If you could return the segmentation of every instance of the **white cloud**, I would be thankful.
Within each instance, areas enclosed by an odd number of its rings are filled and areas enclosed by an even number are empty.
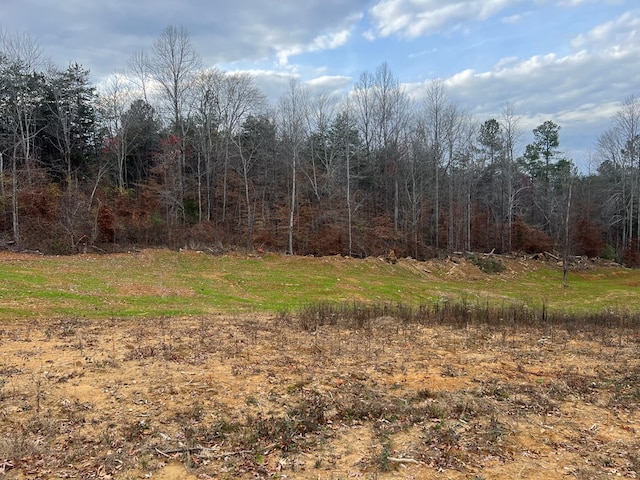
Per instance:
[[[640,40],[638,29],[640,29],[640,18],[637,11],[633,12],[630,11],[625,13],[617,18],[592,28],[589,32],[577,36],[571,41],[571,45],[575,48],[611,49],[613,47],[620,49],[637,47]]]
[[[631,94],[638,95],[640,86],[640,42],[637,36],[640,20],[630,12],[596,27],[572,40],[573,51],[563,56],[553,52],[522,58],[511,56],[499,60],[488,70],[463,69],[443,80],[451,98],[465,108],[470,108],[473,114],[480,120],[499,116],[502,106],[507,102],[512,102],[521,118],[520,126],[528,136],[531,130],[546,120],[552,120],[561,126],[561,145],[566,155],[581,163],[588,157],[590,149],[599,135],[607,128],[611,118],[619,109],[623,100]],[[426,91],[425,83],[408,85],[408,90],[414,98],[421,98]]]
[[[341,97],[349,91],[352,85],[352,77],[333,75],[323,75],[307,81],[306,84],[312,94],[318,94],[323,93],[331,97]]]
[[[591,102],[578,105],[572,108],[555,113],[555,116],[560,124],[569,124],[578,126],[593,125],[599,124],[607,121],[613,117],[619,110],[621,103],[620,101],[607,101],[609,102],[595,103]]]
[[[284,92],[292,79],[299,79],[298,75],[292,72],[286,72],[263,69],[239,69],[235,70],[229,70],[228,73],[243,73],[251,75],[254,79],[256,84],[269,101],[274,102]]]
[[[525,15],[523,14],[516,14],[504,17],[501,19],[502,23],[507,24],[514,24],[518,23],[523,19]]]
[[[535,3],[540,4],[548,4],[555,5],[566,8],[570,8],[579,7],[589,3],[594,3],[608,5],[615,5],[624,3],[625,0],[535,0]]]
[[[522,0],[382,0],[370,9],[369,13],[376,27],[366,33],[367,38],[371,39],[393,35],[411,39],[447,28],[456,28],[463,22],[478,20],[484,20],[513,5],[518,3]]]
[[[562,6],[569,7],[574,7],[582,5],[586,1],[584,0],[565,0],[560,2],[561,7]]]
[[[437,52],[437,48],[434,47],[429,50],[425,50],[417,52],[411,53],[408,56],[409,59],[413,59],[417,58]]]
[[[13,30],[30,32],[40,41],[56,63],[64,65],[71,61],[78,62],[90,68],[98,79],[124,67],[130,55],[140,49],[148,49],[167,25],[185,26],[193,43],[203,57],[204,66],[235,61],[263,61],[279,56],[282,61],[293,54],[336,48],[348,40],[350,30],[363,14],[366,0],[307,0],[303,2],[264,2],[260,0],[236,0],[232,2],[211,2],[207,0],[186,0],[179,2],[172,0],[110,0],[106,2],[89,2],[77,0],[52,1],[48,0],[2,0],[2,17],[0,23],[8,22]]]
[[[348,29],[344,29],[337,32],[321,35],[315,38],[309,44],[299,44],[282,48],[277,54],[278,59],[280,66],[284,66],[288,64],[288,60],[290,56],[298,55],[304,53],[309,53],[318,51],[335,49],[347,43],[351,35],[351,31]]]
[[[572,40],[574,51],[562,57],[552,52],[523,59],[511,56],[498,60],[490,70],[480,71],[465,69],[446,79],[446,84],[466,103],[478,105],[481,110],[491,105],[506,101],[516,101],[524,109],[532,111],[558,112],[558,116],[574,122],[583,114],[585,122],[592,123],[589,118],[601,118],[594,110],[584,109],[583,105],[601,105],[616,101],[637,91],[640,80],[640,40],[637,35],[640,20],[630,12],[612,21],[596,27],[587,33]],[[579,105],[569,109],[567,105]]]
[[[505,101],[516,101],[524,108],[533,111],[562,111],[567,104],[595,103],[609,100],[612,93],[612,86],[617,85],[616,92],[625,86],[632,92],[637,86],[637,78],[629,77],[629,72],[640,72],[640,56],[629,51],[620,55],[606,55],[581,51],[560,58],[554,53],[536,56],[516,62],[512,58],[507,62],[500,62],[492,71],[478,72],[468,69],[460,72],[446,79],[446,84],[464,103],[476,104],[479,109]]]
[[[308,91],[313,95],[322,93],[331,97],[337,97],[343,95],[351,88],[352,78],[346,76],[334,75],[322,75],[314,76],[307,80],[302,80],[299,74],[292,71],[279,71],[263,69],[236,69],[228,72],[231,73],[245,73],[251,75],[254,79],[256,84],[266,96],[271,103],[275,104],[280,96],[287,91],[290,81],[293,80],[299,81],[308,88]]]

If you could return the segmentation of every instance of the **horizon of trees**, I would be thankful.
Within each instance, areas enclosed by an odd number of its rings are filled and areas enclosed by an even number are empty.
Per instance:
[[[299,254],[369,256],[395,251],[396,255],[423,259],[454,251],[534,252],[551,251],[621,260],[632,267],[640,264],[640,99],[630,96],[597,141],[594,159],[600,164],[596,172],[582,173],[561,152],[561,126],[548,119],[533,130],[533,142],[523,146],[518,114],[508,101],[497,118],[475,119],[464,106],[452,101],[443,82],[436,80],[425,87],[424,101],[413,101],[386,63],[363,73],[345,98],[312,94],[295,79],[276,103],[269,103],[250,75],[204,68],[186,30],[169,25],[147,51],[138,51],[128,59],[125,73],[113,76],[100,90],[89,82],[89,72],[76,62],[63,69],[47,63],[39,46],[28,36],[0,32],[0,245],[56,253],[74,253],[88,250],[107,251],[134,246],[263,248]]]

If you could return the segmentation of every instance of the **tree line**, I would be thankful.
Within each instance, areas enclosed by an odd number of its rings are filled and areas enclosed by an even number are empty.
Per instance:
[[[363,73],[345,97],[311,93],[303,84],[293,79],[277,102],[268,102],[251,75],[204,67],[185,29],[168,26],[149,49],[133,53],[124,71],[98,86],[90,84],[89,72],[77,63],[62,69],[45,61],[40,47],[30,37],[0,31],[0,242],[6,247],[61,253],[115,250],[132,246],[243,248],[284,251],[297,254],[369,256],[389,253],[423,259],[454,251],[534,252],[553,251],[621,260],[630,265],[640,265],[640,101],[630,96],[596,143],[597,172],[581,173],[560,150],[561,127],[549,119],[533,130],[533,142],[523,147],[519,116],[508,102],[496,118],[478,120],[451,98],[443,81],[435,80],[425,86],[422,101],[412,100],[386,63]]]

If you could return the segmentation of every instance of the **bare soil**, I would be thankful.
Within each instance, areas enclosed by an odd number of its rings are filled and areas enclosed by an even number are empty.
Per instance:
[[[9,479],[89,478],[108,479],[158,478],[168,480],[258,478],[338,479],[342,478],[493,479],[637,478],[640,474],[640,339],[635,332],[614,330],[568,331],[549,327],[494,330],[482,325],[459,329],[446,326],[405,325],[393,317],[381,317],[362,331],[329,326],[306,332],[294,317],[282,315],[101,321],[74,319],[3,323],[0,327],[0,476]]]

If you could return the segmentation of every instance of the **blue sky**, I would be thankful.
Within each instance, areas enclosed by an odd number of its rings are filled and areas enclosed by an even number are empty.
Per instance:
[[[419,103],[429,82],[437,78],[445,82],[450,98],[482,121],[498,115],[505,103],[511,102],[521,119],[523,145],[531,141],[531,129],[549,119],[561,125],[561,149],[584,170],[588,169],[590,154],[599,135],[610,126],[610,120],[627,97],[640,95],[640,3],[636,0],[320,0],[295,1],[239,0],[232,2],[213,0],[101,0],[3,0],[0,23],[5,32],[26,33],[35,38],[55,64],[65,67],[69,62],[78,62],[90,69],[95,82],[124,68],[132,52],[149,48],[167,25],[184,26],[207,66],[252,72],[263,91],[275,100],[293,76],[309,84],[311,91],[347,92],[363,71],[373,71],[385,61],[410,94]]]

